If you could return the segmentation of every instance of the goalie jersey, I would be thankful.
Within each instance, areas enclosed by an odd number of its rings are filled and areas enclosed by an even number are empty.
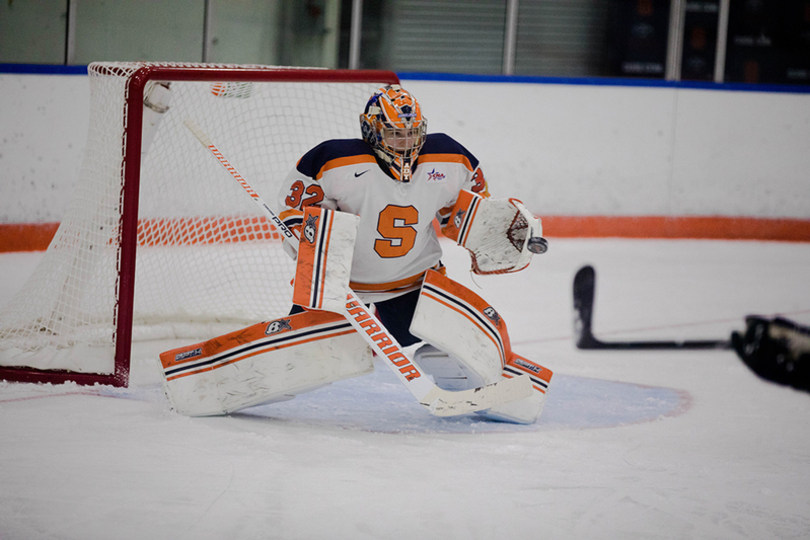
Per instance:
[[[379,163],[372,149],[361,139],[330,140],[320,144],[305,154],[286,178],[279,192],[280,219],[291,229],[300,235],[304,206],[319,206],[360,216],[351,272],[351,287],[364,302],[382,301],[418,289],[427,270],[439,265],[442,252],[433,224],[434,217],[443,226],[447,223],[451,209],[462,189],[487,197],[489,193],[477,159],[459,143],[445,134],[429,134],[416,162],[410,182],[404,183],[393,179]]]

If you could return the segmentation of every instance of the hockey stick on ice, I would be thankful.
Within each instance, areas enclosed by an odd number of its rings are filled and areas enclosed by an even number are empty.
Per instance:
[[[593,309],[595,290],[595,270],[590,266],[584,266],[576,273],[573,288],[573,293],[575,317],[574,328],[576,344],[577,348],[589,350],[684,350],[707,349],[728,349],[732,346],[729,341],[711,340],[681,341],[641,341],[607,342],[600,340],[593,335],[592,328]]]
[[[394,338],[359,299],[353,291],[348,290],[345,316],[355,329],[424,407],[436,416],[455,416],[489,408],[530,396],[533,390],[529,377],[521,375],[482,387],[463,391],[447,391],[436,386],[418,366],[411,361]],[[294,235],[252,188],[249,184],[221,153],[197,124],[192,119],[187,119],[184,124],[206,149],[210,151],[272,222],[284,236],[284,240],[297,251],[297,244],[294,240]],[[365,322],[367,328],[369,319],[381,330],[372,337],[360,323]]]

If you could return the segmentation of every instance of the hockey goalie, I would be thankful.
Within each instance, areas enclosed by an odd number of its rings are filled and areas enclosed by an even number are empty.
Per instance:
[[[291,315],[204,342],[161,354],[167,393],[177,411],[191,415],[225,414],[250,406],[284,400],[345,378],[360,376],[373,370],[369,336],[376,335],[413,351],[412,360],[403,356],[401,372],[417,377],[424,372],[439,389],[455,392],[476,389],[502,380],[526,376],[532,383],[525,396],[475,411],[490,419],[531,424],[541,415],[552,371],[512,351],[505,322],[492,305],[446,275],[434,223],[437,219],[444,235],[469,250],[474,274],[514,273],[527,267],[533,255],[547,250],[540,221],[516,199],[490,199],[486,180],[475,156],[446,134],[427,134],[427,122],[415,97],[396,84],[375,91],[360,116],[362,139],[327,140],[305,153],[281,185],[278,202],[283,227],[294,233],[289,252],[297,260]],[[377,316],[361,326],[367,335],[350,326],[345,294],[351,289],[364,304],[373,305]],[[380,332],[373,320],[378,320],[386,332]]]

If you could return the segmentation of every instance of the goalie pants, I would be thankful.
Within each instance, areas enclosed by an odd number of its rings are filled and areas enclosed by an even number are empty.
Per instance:
[[[409,330],[420,294],[418,289],[391,299],[374,303],[378,319],[393,336],[402,347],[406,347],[422,341],[411,334]],[[294,305],[289,315],[306,311],[301,306]]]

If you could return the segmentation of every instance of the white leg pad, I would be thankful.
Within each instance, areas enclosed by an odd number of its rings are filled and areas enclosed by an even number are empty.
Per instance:
[[[311,311],[257,324],[204,342],[164,352],[160,355],[166,393],[174,409],[179,413],[191,416],[206,416],[227,414],[252,406],[291,399],[296,395],[325,386],[333,382],[370,373],[373,369],[371,350],[343,316],[327,312]]]
[[[503,376],[526,375],[530,377],[534,390],[529,397],[494,407],[485,411],[480,411],[476,413],[495,420],[526,424],[530,424],[535,422],[542,412],[545,402],[547,393],[553,373],[548,369],[538,364],[520,356],[512,352],[503,372]]]
[[[436,271],[429,270],[426,275],[410,328],[411,333],[461,362],[467,371],[474,374],[486,384],[494,382],[500,377],[508,355],[509,346],[505,323],[490,305],[466,288]]]
[[[513,353],[509,363],[501,376],[513,376],[517,374],[525,374],[531,377],[535,391],[529,397],[485,410],[476,413],[491,419],[522,424],[530,424],[535,422],[542,412],[546,398],[546,393],[552,372]],[[435,383],[442,389],[456,391],[479,387],[486,383],[467,367],[465,363],[437,349],[431,345],[427,344],[419,348],[414,355],[414,362],[434,379]],[[530,370],[524,367],[531,366]]]
[[[428,271],[410,329],[411,333],[430,344],[417,349],[414,361],[430,375],[439,387],[448,390],[463,390],[493,383],[502,377],[529,376],[535,391],[530,397],[477,413],[492,419],[520,423],[533,423],[541,414],[552,375],[552,371],[512,352],[505,323],[498,313],[482,299],[461,285],[434,271]]]

